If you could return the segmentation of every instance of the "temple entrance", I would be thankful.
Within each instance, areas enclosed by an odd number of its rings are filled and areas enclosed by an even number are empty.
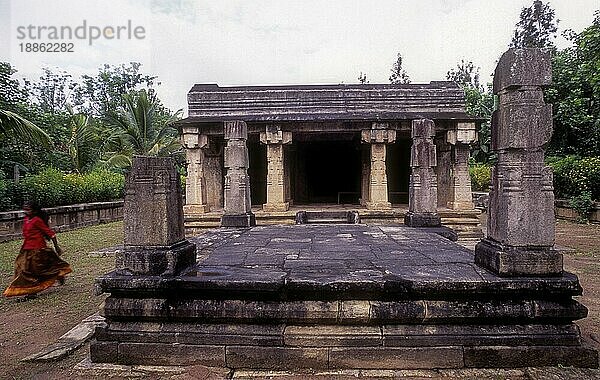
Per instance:
[[[297,204],[316,203],[343,204],[358,204],[360,196],[361,172],[361,161],[360,142],[353,138],[343,141],[336,140],[322,141],[323,135],[320,141],[299,141],[296,146],[294,171],[293,176],[292,197]]]

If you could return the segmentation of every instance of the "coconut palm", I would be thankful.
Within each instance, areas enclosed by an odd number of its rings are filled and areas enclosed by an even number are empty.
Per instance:
[[[16,113],[6,110],[0,109],[0,134],[13,137],[19,140],[28,142],[33,144],[37,144],[48,149],[52,146],[50,138],[44,131],[34,124]]]
[[[154,96],[149,96],[145,89],[141,91],[123,95],[124,108],[115,113],[111,118],[110,126],[113,130],[106,140],[108,156],[106,161],[108,165],[113,166],[126,167],[131,165],[132,155],[163,156],[169,156],[182,151],[178,138],[177,130],[173,127],[173,123],[179,119],[181,111],[171,114],[165,110]]]
[[[88,115],[80,113],[75,114],[69,105],[68,109],[71,115],[69,120],[69,124],[71,135],[67,145],[69,155],[74,168],[77,173],[80,173],[93,164],[97,158],[97,136]]]

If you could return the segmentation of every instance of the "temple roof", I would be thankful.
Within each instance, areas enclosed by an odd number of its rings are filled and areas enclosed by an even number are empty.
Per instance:
[[[274,86],[251,86],[221,87],[216,84],[195,84],[188,94],[189,117],[180,121],[181,124],[215,122],[230,120],[242,120],[248,122],[323,121],[382,120],[407,120],[419,118],[454,120],[478,120],[465,114],[465,98],[463,90],[453,82],[438,81],[427,84],[357,84]]]

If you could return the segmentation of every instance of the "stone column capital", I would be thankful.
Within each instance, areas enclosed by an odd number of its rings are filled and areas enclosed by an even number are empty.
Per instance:
[[[280,126],[274,125],[276,126],[267,126],[265,131],[260,133],[260,139],[261,143],[266,144],[291,144],[292,140],[292,132],[287,131],[283,131]]]
[[[362,143],[374,144],[377,143],[390,144],[395,142],[396,138],[396,130],[390,129],[370,129],[366,130],[361,130],[361,139]]]
[[[193,132],[184,130],[181,136],[181,142],[185,149],[199,149],[208,147],[208,136],[205,134],[199,134],[197,131]]]
[[[452,145],[460,144],[464,144],[469,145],[475,142],[477,139],[476,123],[472,122],[460,122],[456,124],[456,128],[446,131],[446,142]]]

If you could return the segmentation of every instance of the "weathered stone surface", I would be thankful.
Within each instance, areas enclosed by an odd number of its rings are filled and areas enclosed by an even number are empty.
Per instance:
[[[195,246],[186,241],[184,236],[181,188],[179,182],[179,177],[172,159],[161,157],[149,157],[135,156],[133,162],[131,172],[127,175],[126,192],[124,206],[124,249],[116,254],[116,270],[125,274],[162,275],[173,276],[195,262]]]
[[[287,326],[284,335],[285,346],[315,347],[357,346],[382,346],[382,340],[381,329],[377,326],[349,326],[324,325],[320,326]]]
[[[306,348],[284,347],[258,347],[228,346],[226,349],[226,361],[227,367],[238,369],[238,368],[257,369],[286,369],[291,370],[303,368],[326,369],[328,364],[328,348]]]
[[[488,347],[485,346],[481,347],[465,347],[464,352],[465,367],[486,368],[509,368],[530,367],[553,366],[569,366],[598,368],[598,355],[597,351],[591,349],[578,346],[496,346]]]
[[[435,126],[432,120],[424,119],[412,120],[412,125],[411,134],[413,141],[411,149],[411,159],[410,163],[411,169],[409,189],[409,210],[405,217],[405,225],[412,227],[436,227],[441,225],[441,220],[437,212],[437,177],[433,169],[437,165],[436,148],[433,142],[433,138],[435,135]]]
[[[385,348],[381,347],[365,348],[332,348],[329,355],[330,368],[355,368],[378,369],[392,369],[397,368],[410,369],[433,368],[462,368],[464,365],[462,347],[431,347],[409,348]]]
[[[181,344],[159,343],[119,343],[118,348],[119,364],[165,365],[190,365],[199,364],[207,366],[225,367],[225,346],[205,346]]]
[[[261,142],[267,145],[267,203],[263,205],[263,211],[270,212],[283,212],[289,209],[288,195],[289,193],[289,169],[286,160],[284,146],[291,143],[292,139],[292,133],[284,131],[277,125],[275,126],[267,126],[265,132],[261,132],[260,137]]]
[[[186,212],[201,213],[207,212],[210,210],[207,203],[207,191],[205,175],[205,158],[204,149],[208,144],[208,136],[204,134],[200,134],[197,127],[188,126],[182,129],[181,139],[182,144],[185,148],[187,169],[186,184],[186,203],[185,208]]]
[[[514,87],[527,86],[546,86],[551,84],[551,55],[549,50],[533,49],[510,49],[502,55],[499,61],[494,74],[494,78],[493,89],[495,93]]]
[[[227,143],[224,153],[225,166],[227,173],[225,177],[224,204],[224,214],[221,221],[222,227],[248,227],[256,225],[255,217],[251,210],[250,189],[249,177],[247,172],[249,163],[248,152],[246,144],[247,136],[247,126],[245,122],[241,121],[228,121],[224,123],[224,132]]]
[[[509,49],[501,58],[496,69],[494,80],[494,92],[499,98],[498,110],[494,112],[491,129],[492,139],[491,149],[499,156],[492,173],[492,185],[489,204],[487,238],[476,246],[476,263],[503,276],[534,275],[542,276],[559,275],[562,270],[562,256],[552,249],[554,242],[554,199],[551,168],[544,166],[544,151],[552,133],[552,106],[544,104],[542,87],[551,83],[550,52],[537,49]]]
[[[369,178],[365,182],[367,186],[362,196],[363,202],[368,209],[376,210],[387,209],[391,209],[391,204],[388,200],[388,190],[386,164],[386,144],[394,143],[396,136],[396,131],[388,128],[390,127],[384,123],[372,123],[371,130],[362,130],[361,137],[361,141],[370,145],[370,162],[368,165],[368,171],[363,171],[363,175],[368,174]]]
[[[97,363],[118,363],[118,342],[107,342],[105,341],[101,342],[93,340],[90,346],[90,358],[92,362]]]

